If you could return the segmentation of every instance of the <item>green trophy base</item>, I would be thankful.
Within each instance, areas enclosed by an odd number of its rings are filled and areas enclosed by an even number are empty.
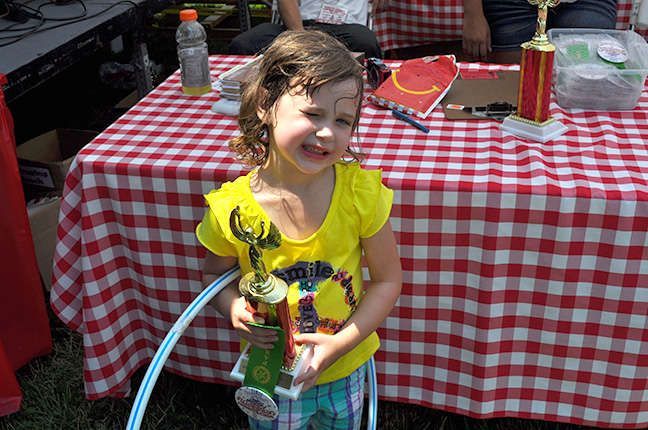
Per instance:
[[[296,386],[293,385],[293,382],[296,377],[305,371],[312,357],[312,345],[305,344],[297,347],[297,356],[291,368],[281,367],[280,374],[274,392],[284,397],[296,400],[301,393],[303,383]],[[230,373],[230,377],[235,380],[240,382],[244,381],[247,368],[251,345],[248,344],[237,361],[233,369]]]

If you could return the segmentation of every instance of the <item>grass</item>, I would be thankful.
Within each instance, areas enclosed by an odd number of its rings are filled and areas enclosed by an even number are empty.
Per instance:
[[[140,368],[132,379],[132,397],[124,399],[105,398],[91,401],[84,398],[82,336],[64,325],[48,308],[53,342],[53,353],[34,359],[27,365],[15,372],[23,394],[22,408],[16,413],[0,418],[0,430],[48,430],[52,429],[77,430],[108,430],[125,429],[135,395],[147,368]],[[236,387],[205,383],[188,379],[163,371],[156,384],[147,407],[141,429],[182,430],[214,429],[235,430],[248,428],[246,416],[240,411],[232,398]],[[441,430],[584,430],[593,428],[549,422],[508,418],[480,420],[425,407],[391,402],[379,401],[377,425],[379,429]]]

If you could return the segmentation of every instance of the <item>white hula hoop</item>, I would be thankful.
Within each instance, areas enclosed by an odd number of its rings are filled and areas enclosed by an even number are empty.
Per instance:
[[[237,266],[222,275],[201,292],[180,316],[159,347],[149,366],[140,386],[127,423],[126,430],[139,430],[148,402],[157,379],[168,357],[179,339],[198,313],[205,307],[216,294],[240,276],[240,268]],[[377,391],[377,380],[373,355],[368,362],[368,397],[369,401],[368,412],[368,430],[376,430],[376,422],[378,398]]]
[[[170,353],[186,329],[195,317],[209,302],[216,294],[240,276],[240,268],[236,266],[223,274],[201,292],[180,316],[159,347],[149,366],[140,386],[127,423],[127,430],[139,430],[144,413],[154,386],[161,371]]]

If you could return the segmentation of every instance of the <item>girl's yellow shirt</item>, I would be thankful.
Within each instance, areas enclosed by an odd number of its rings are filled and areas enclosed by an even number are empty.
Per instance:
[[[332,334],[339,331],[355,310],[363,296],[362,250],[360,238],[370,237],[378,232],[389,218],[394,193],[382,184],[380,170],[363,170],[357,163],[340,162],[335,165],[336,182],[330,207],[322,226],[311,236],[303,240],[294,240],[282,235],[282,245],[275,250],[263,251],[263,261],[268,271],[285,280],[289,287],[288,300],[294,333],[314,332]],[[198,238],[203,245],[216,255],[237,257],[243,274],[251,271],[249,245],[235,238],[230,228],[230,213],[239,205],[242,227],[253,227],[256,234],[261,232],[260,221],[270,224],[269,217],[253,197],[250,187],[251,173],[223,185],[205,196],[209,208],[196,230]],[[353,350],[341,358],[323,373],[319,379],[318,384],[326,383],[346,377],[363,364],[376,352],[380,344],[375,331]]]

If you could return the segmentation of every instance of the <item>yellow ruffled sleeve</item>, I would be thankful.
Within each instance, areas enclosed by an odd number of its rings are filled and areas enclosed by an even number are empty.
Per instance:
[[[387,221],[389,217],[393,200],[393,191],[386,187],[382,182],[381,170],[366,170],[359,168],[355,175],[352,186],[354,191],[354,206],[360,217],[360,222],[359,229],[361,238],[371,237],[379,231]]]
[[[237,251],[230,240],[228,240],[228,234],[229,218],[223,218],[225,212],[221,210],[226,204],[221,204],[222,197],[228,197],[222,190],[214,190],[205,196],[208,207],[201,223],[199,223],[196,229],[196,234],[199,240],[208,250],[217,255],[222,256],[237,256]]]

